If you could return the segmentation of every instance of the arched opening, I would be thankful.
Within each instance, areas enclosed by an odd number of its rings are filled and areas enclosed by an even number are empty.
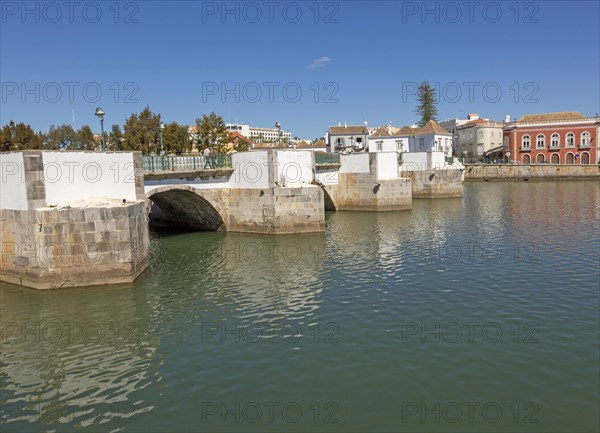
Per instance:
[[[590,157],[588,152],[583,152],[581,155],[581,164],[583,164],[588,165],[590,162]]]
[[[523,164],[529,164],[531,163],[531,159],[529,154],[524,154],[522,160],[523,160]]]
[[[225,224],[219,212],[204,198],[192,191],[184,189],[172,189],[164,191],[160,191],[150,194],[148,198],[154,203],[150,213],[150,226],[178,230],[203,231],[216,231],[225,230]]]
[[[566,154],[566,164],[573,164],[574,162],[574,157],[573,153],[570,152]]]
[[[553,153],[551,157],[551,163],[554,164],[560,164],[560,158],[558,154],[557,153]]]
[[[325,211],[336,211],[336,208],[335,203],[329,192],[326,187],[323,186],[322,189],[324,196],[324,207]]]
[[[536,158],[536,162],[539,163],[543,163],[545,160],[545,155],[543,154],[538,154]]]

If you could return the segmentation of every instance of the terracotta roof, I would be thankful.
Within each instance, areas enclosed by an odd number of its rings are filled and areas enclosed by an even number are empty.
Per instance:
[[[394,136],[388,132],[388,128],[386,127],[381,127],[375,131],[371,136],[372,137],[383,137]]]
[[[323,140],[319,140],[315,142],[314,141],[313,147],[326,147],[326,145],[324,141]]]
[[[330,126],[329,131],[330,135],[368,135],[368,130],[366,126]]]
[[[517,121],[545,121],[560,120],[581,119],[586,118],[581,113],[577,112],[553,112],[555,113],[532,114],[524,115],[520,117]]]
[[[429,120],[423,127],[419,128],[419,130],[418,134],[438,134],[453,135],[447,131],[433,120]]]
[[[232,131],[234,132],[230,132],[229,137],[233,140],[237,138],[242,139],[247,139],[246,137],[236,131]]]

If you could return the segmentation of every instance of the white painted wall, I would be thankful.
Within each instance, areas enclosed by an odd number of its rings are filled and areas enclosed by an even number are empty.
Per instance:
[[[381,142],[382,152],[409,152],[409,141],[408,137],[402,137],[398,136],[396,137],[368,137],[368,149],[370,153],[379,152],[378,147],[378,142]],[[397,141],[401,141],[400,146],[400,150],[398,150]]]
[[[454,164],[448,164],[446,161],[446,155],[442,152],[409,152],[402,155],[403,162],[398,169],[401,171],[423,171],[430,170],[453,169],[463,169],[464,167],[461,163],[455,160]]]
[[[133,153],[66,152],[54,151],[43,151],[42,155],[46,193],[46,204],[54,206],[66,205],[73,201],[94,198],[109,198],[132,201],[136,200]]]
[[[299,186],[303,184],[309,184],[314,180],[313,169],[313,153],[309,151],[293,150],[281,150],[277,152],[278,169],[277,174],[278,182],[280,186]]]
[[[398,178],[398,155],[396,151],[390,152],[379,152],[376,154],[377,172],[377,179],[394,179]]]
[[[24,173],[24,167],[23,154],[19,152],[13,153],[4,153],[0,154],[0,208],[26,210],[27,208],[27,200],[26,187]]]
[[[369,160],[369,153],[360,153],[358,154],[350,154],[346,155],[342,154],[340,156],[340,162],[341,164],[339,172],[344,173],[370,173]]]
[[[321,169],[316,172],[316,180],[322,184],[326,185],[331,184],[338,184],[338,176],[339,170],[331,168],[332,169],[321,170]]]
[[[400,171],[423,171],[428,170],[428,159],[427,152],[411,152],[402,154],[402,163],[399,168]]]
[[[232,155],[232,166],[235,170],[229,181],[229,186],[233,188],[269,188],[268,177],[268,151],[239,152]]]

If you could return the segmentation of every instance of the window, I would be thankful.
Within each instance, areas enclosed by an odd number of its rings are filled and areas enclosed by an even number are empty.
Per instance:
[[[550,146],[554,148],[560,147],[560,137],[558,133],[553,133],[551,136],[551,144]]]
[[[524,154],[522,160],[523,160],[523,164],[530,164],[531,162],[530,155],[528,154]]]
[[[590,147],[590,137],[591,139],[590,133],[586,131],[581,134],[581,147]]]
[[[545,135],[543,134],[538,134],[536,140],[536,148],[544,148],[545,146]]]
[[[574,162],[574,155],[570,152],[566,154],[566,164],[573,164]]]
[[[419,140],[419,144],[420,150],[424,150],[424,138],[420,138]]]
[[[583,164],[588,165],[590,162],[590,158],[589,153],[585,152],[582,152],[581,159],[581,164]]]
[[[376,149],[379,153],[380,152],[382,151],[382,147],[383,141],[377,141],[376,144]]]
[[[551,163],[554,164],[559,164],[560,158],[558,153],[553,153],[551,156]]]
[[[545,157],[543,153],[542,155],[541,153],[537,155],[536,161],[537,163],[541,163],[545,161]]]
[[[531,147],[531,139],[529,135],[524,135],[522,138],[522,148],[525,149],[530,149]]]
[[[566,136],[566,147],[570,148],[574,147],[575,134],[571,132],[568,132]]]
[[[402,140],[396,140],[396,150],[398,151],[402,151]]]
[[[479,130],[481,131],[478,131],[478,138],[483,138],[483,131]]]

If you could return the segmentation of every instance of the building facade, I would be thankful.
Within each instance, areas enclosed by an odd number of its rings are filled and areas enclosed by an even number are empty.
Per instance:
[[[517,163],[527,164],[540,163],[563,164],[599,164],[599,152],[598,137],[600,133],[600,117],[587,117],[577,112],[559,112],[551,113],[525,115],[513,122],[506,123],[503,132],[503,146],[507,161]]]
[[[261,142],[268,142],[277,143],[279,142],[287,144],[291,139],[291,132],[274,128],[264,128],[254,127],[247,124],[227,123],[226,127],[229,131],[233,131],[237,132],[256,143]]]
[[[409,151],[409,139],[407,135],[400,134],[401,128],[393,127],[381,127],[372,133],[368,138],[368,149],[370,153],[377,152],[396,152],[401,153]]]
[[[369,133],[367,126],[350,126],[345,125],[345,126],[331,126],[326,134],[326,139],[327,151],[331,153],[336,152],[355,152],[364,150],[367,145]]]
[[[504,159],[503,142],[503,122],[498,122],[490,121],[486,119],[475,119],[467,122],[461,125],[456,127],[456,156],[461,157],[468,161],[475,161],[486,162],[492,159]]]

